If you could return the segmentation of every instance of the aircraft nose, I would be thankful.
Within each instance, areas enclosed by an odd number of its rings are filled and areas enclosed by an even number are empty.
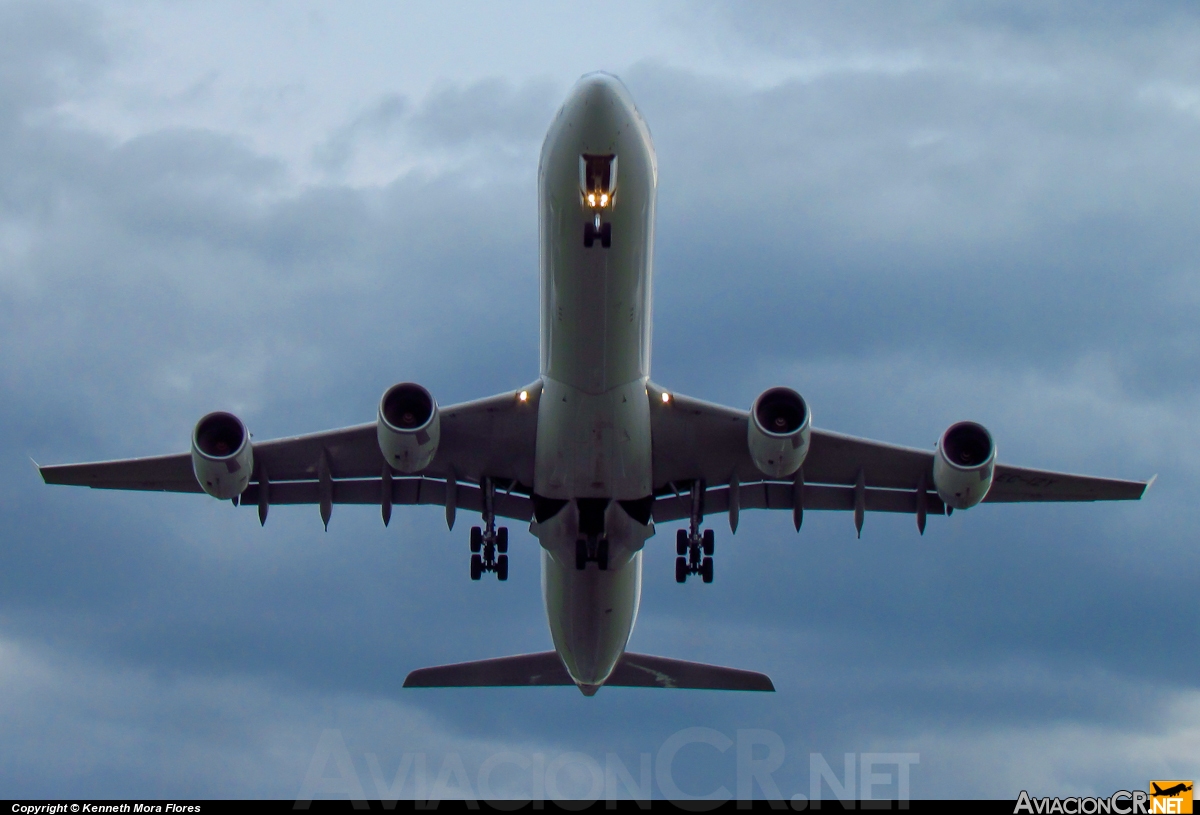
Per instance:
[[[583,106],[591,109],[608,107],[609,108],[627,109],[631,107],[629,94],[622,82],[615,76],[601,72],[583,75],[577,83],[574,95]]]

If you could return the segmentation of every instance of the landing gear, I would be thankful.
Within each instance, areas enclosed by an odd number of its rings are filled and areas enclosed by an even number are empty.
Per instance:
[[[677,583],[684,583],[689,575],[699,574],[704,583],[711,583],[713,579],[713,556],[715,549],[715,535],[712,529],[699,530],[703,515],[704,482],[698,481],[692,487],[692,507],[689,530],[681,529],[677,531],[676,542],[676,557],[675,575]]]
[[[600,571],[607,571],[609,562],[609,543],[607,539],[591,540],[579,539],[576,543],[576,569],[580,571],[585,570],[588,562],[595,562]]]
[[[470,576],[473,581],[479,581],[485,572],[494,572],[500,581],[506,581],[508,576],[508,527],[495,528],[494,502],[495,488],[490,478],[485,478],[481,484],[484,500],[483,527],[472,527],[470,533],[470,549],[472,553],[470,563]]]
[[[703,539],[689,542],[686,546],[685,554],[676,558],[676,583],[683,583],[688,581],[688,575],[699,575],[704,582],[708,583],[713,582],[713,557],[708,553],[713,551],[713,529],[706,529]],[[680,533],[687,534],[680,528]],[[704,552],[703,558],[700,552]]]
[[[472,552],[470,572],[472,580],[480,580],[483,573],[493,571],[501,582],[507,580],[508,572],[508,533],[506,526],[495,529],[489,534],[487,530],[479,527],[471,527],[471,548]]]
[[[600,223],[586,222],[584,226],[583,244],[585,248],[592,248],[596,240],[599,238],[602,248],[611,248],[611,241],[612,223]]]

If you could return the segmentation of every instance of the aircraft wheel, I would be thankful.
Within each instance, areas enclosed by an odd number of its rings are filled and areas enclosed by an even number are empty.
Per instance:
[[[714,560],[710,557],[704,557],[700,569],[702,579],[704,583],[712,583],[713,579],[713,566]]]
[[[677,583],[683,583],[686,581],[688,573],[688,568],[687,561],[682,557],[677,557],[676,562],[675,576]]]
[[[506,581],[508,576],[509,559],[507,555],[503,554],[498,556],[496,563],[496,570],[498,581]]]
[[[472,581],[476,581],[480,580],[482,573],[482,558],[478,553],[471,556],[470,569],[470,573]]]
[[[606,571],[608,567],[609,551],[609,542],[606,540],[602,540],[598,543],[597,550],[597,562],[599,570]]]
[[[476,526],[471,528],[470,533],[470,551],[473,553],[479,553],[482,548],[482,529]]]
[[[677,530],[676,543],[677,556],[683,556],[687,554],[688,542],[688,535],[686,531],[682,529]]]
[[[590,248],[593,246],[596,236],[596,231],[593,223],[589,222],[584,224],[583,244],[585,248]]]
[[[586,568],[587,558],[586,543],[581,540],[577,540],[576,545],[576,569],[580,571],[584,570]]]
[[[601,246],[604,248],[611,248],[611,230],[612,226],[611,222],[602,225],[599,235],[601,242]]]
[[[710,529],[706,529],[703,533],[702,540],[702,546],[704,554],[711,557],[714,553],[715,547],[715,535],[714,531]]]
[[[497,537],[496,544],[498,552],[503,553],[507,553],[508,549],[508,531],[507,527],[500,527],[497,531]]]

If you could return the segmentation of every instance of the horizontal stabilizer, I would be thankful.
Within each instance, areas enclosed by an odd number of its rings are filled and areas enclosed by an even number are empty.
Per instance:
[[[501,687],[524,686],[567,686],[575,684],[555,651],[543,652],[419,669],[410,673],[403,687]],[[627,652],[620,658],[605,686],[758,691],[775,691],[769,676],[756,672]]]

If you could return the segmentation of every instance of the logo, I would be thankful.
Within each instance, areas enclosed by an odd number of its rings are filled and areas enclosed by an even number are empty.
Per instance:
[[[1173,815],[1193,812],[1193,781],[1163,781],[1150,781],[1148,813],[1161,813]]]

